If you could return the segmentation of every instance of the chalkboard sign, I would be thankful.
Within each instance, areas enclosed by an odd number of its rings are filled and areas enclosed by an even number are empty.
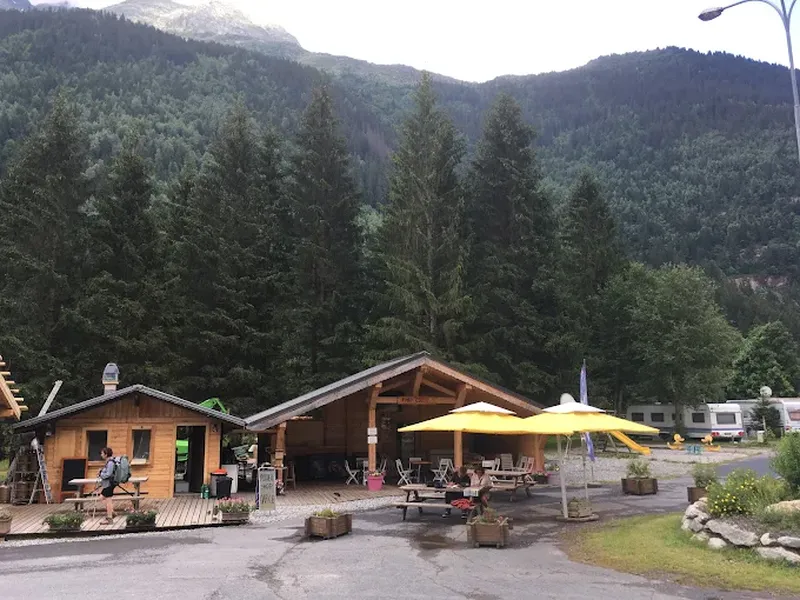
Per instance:
[[[62,462],[61,491],[62,497],[64,493],[71,492],[77,492],[77,486],[68,485],[68,482],[73,479],[81,479],[86,478],[87,458],[65,458]]]
[[[256,503],[258,510],[274,510],[276,503],[276,470],[272,467],[259,467],[258,472]]]

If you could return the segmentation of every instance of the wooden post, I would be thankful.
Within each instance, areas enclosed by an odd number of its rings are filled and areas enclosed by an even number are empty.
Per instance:
[[[283,467],[284,463],[285,450],[286,446],[286,431],[287,423],[283,422],[278,425],[276,438],[275,451],[275,460],[274,465],[277,470],[276,477],[278,481],[283,481],[283,470],[279,467]]]
[[[463,436],[462,432],[454,432],[454,467],[457,469],[463,466]],[[460,408],[464,406],[467,391],[469,387],[465,384],[460,384],[458,390],[456,399],[455,408]]]
[[[368,426],[370,430],[376,432],[377,426],[376,418],[377,398],[381,390],[381,383],[378,383],[372,387],[370,394],[368,409]],[[370,440],[377,440],[377,434],[373,435],[368,435],[368,468],[371,473],[377,470],[377,443],[370,443]]]
[[[533,458],[534,458],[535,470],[544,472],[545,468],[545,462],[544,449],[548,436],[544,435],[534,435],[534,446],[535,450]]]

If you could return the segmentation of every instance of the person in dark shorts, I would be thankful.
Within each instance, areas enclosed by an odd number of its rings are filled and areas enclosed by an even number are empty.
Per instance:
[[[462,465],[454,475],[452,482],[457,488],[445,492],[445,501],[447,504],[451,504],[455,501],[460,500],[464,498],[463,492],[463,488],[469,487],[471,480],[466,468]],[[451,508],[447,508],[442,515],[443,519],[451,515]],[[465,517],[464,513],[461,517]]]
[[[115,463],[113,457],[113,452],[111,448],[106,447],[101,450],[101,456],[105,463],[104,467],[99,472],[101,491],[101,496],[103,497],[106,510],[106,517],[101,523],[108,524],[113,522],[114,515],[113,512],[113,503],[112,499],[115,486],[114,477]]]

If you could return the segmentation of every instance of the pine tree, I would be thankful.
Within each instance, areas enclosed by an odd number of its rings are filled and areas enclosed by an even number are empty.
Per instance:
[[[358,350],[362,345],[363,294],[362,233],[359,223],[361,200],[354,181],[345,142],[341,136],[331,97],[326,88],[315,91],[305,115],[296,141],[297,151],[292,158],[291,208],[294,219],[292,228],[294,253],[292,267],[293,306],[288,318],[292,331],[286,338],[285,353],[292,366],[292,380],[287,382],[287,392],[298,394],[342,378],[356,370],[360,358]]]
[[[161,388],[167,381],[166,342],[160,316],[162,307],[167,303],[163,286],[164,260],[162,240],[151,212],[151,203],[154,190],[149,166],[139,151],[137,140],[127,144],[116,158],[111,171],[109,190],[98,199],[96,210],[90,221],[91,254],[87,284],[75,311],[74,334],[80,336],[82,341],[78,353],[82,370],[79,378],[96,388],[105,362],[117,362],[126,384],[141,383]]]
[[[430,76],[425,75],[414,96],[415,109],[402,126],[400,144],[393,157],[394,168],[391,176],[388,204],[383,222],[377,232],[374,253],[375,314],[369,333],[372,360],[427,350],[449,359],[459,358],[458,343],[462,335],[464,321],[469,317],[469,299],[462,284],[465,253],[462,192],[457,172],[465,148],[449,118],[437,108]]]
[[[86,257],[86,215],[82,209],[89,199],[89,184],[85,176],[87,140],[82,130],[77,111],[63,94],[58,96],[40,129],[23,143],[0,185],[0,251],[4,259],[0,262],[0,346],[4,355],[13,361],[15,373],[25,382],[23,390],[29,398],[44,398],[56,378],[65,379],[64,396],[79,397],[70,349],[69,311],[80,294]]]
[[[551,357],[556,310],[554,299],[555,223],[551,203],[541,188],[541,178],[533,149],[534,131],[524,122],[520,106],[509,96],[501,94],[490,112],[469,173],[468,219],[472,242],[468,273],[469,289],[475,300],[475,322],[468,328],[470,354],[473,361],[481,363],[504,385],[530,395],[541,395],[552,387],[554,367]]]

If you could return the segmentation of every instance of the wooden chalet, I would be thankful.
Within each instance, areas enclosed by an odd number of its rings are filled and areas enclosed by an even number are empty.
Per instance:
[[[9,378],[12,376],[10,371],[6,370],[6,363],[0,355],[0,419],[14,419],[19,420],[22,412],[27,411],[28,407],[23,405],[24,399],[18,396],[20,390],[15,387],[15,382]]]
[[[227,431],[244,428],[244,420],[142,385],[136,385],[117,390],[115,384],[104,380],[107,389],[103,395],[15,424],[14,429],[17,433],[34,432],[44,447],[44,455],[54,498],[58,501],[73,491],[67,483],[70,479],[94,477],[103,465],[99,451],[106,446],[111,447],[115,455],[126,455],[131,459],[131,477],[148,477],[141,489],[150,498],[171,498],[178,492],[199,492],[202,485],[209,483],[210,473],[220,468],[222,436]],[[185,452],[178,461],[177,439],[187,440]]]
[[[489,402],[515,412],[521,418],[541,412],[541,407],[524,397],[461,371],[422,352],[386,362],[244,419],[248,429],[259,433],[259,463],[270,459],[275,466],[283,467],[285,461],[294,463],[297,481],[321,479],[329,468],[326,464],[359,458],[368,458],[369,470],[374,470],[384,457],[391,469],[398,457],[407,465],[410,457],[421,458],[434,464],[441,458],[452,458],[456,467],[463,465],[466,454],[490,456],[505,452],[535,457],[540,468],[544,467],[543,439],[538,436],[498,436],[441,432],[398,433],[397,429],[423,420],[443,415],[454,408],[480,401]],[[266,447],[271,449],[271,456],[267,455]]]

